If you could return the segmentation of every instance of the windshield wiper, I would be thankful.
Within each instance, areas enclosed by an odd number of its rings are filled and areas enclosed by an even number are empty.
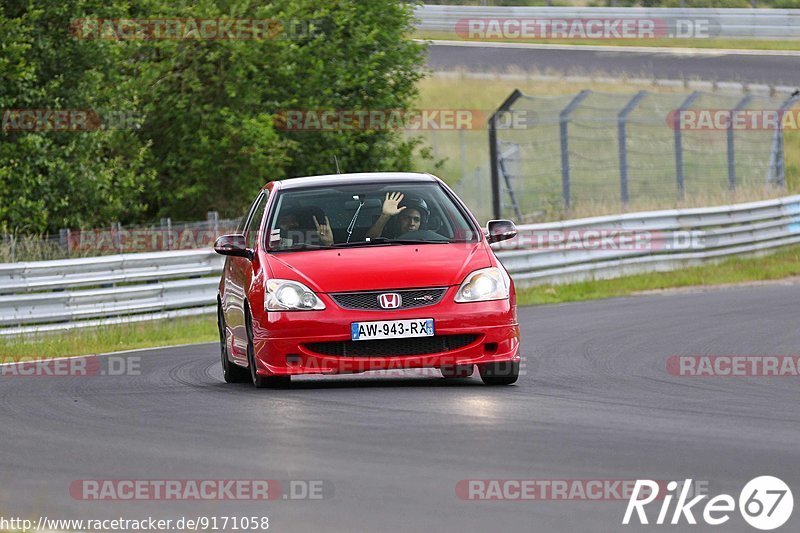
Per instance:
[[[319,245],[315,244],[303,243],[299,243],[288,247],[271,249],[268,251],[275,252],[292,251],[316,249],[329,249],[330,246]]]
[[[409,239],[395,239],[390,242],[405,244],[447,244],[453,242],[447,239],[437,240],[410,239]]]
[[[352,218],[350,223],[347,228],[347,243],[349,243],[361,210],[365,204],[367,200],[363,200],[357,195],[353,197],[360,200],[360,203]]]
[[[378,237],[369,240],[339,243],[332,244],[331,247],[355,247],[360,246],[381,245],[390,244],[394,241],[384,237]]]
[[[446,244],[452,242],[448,240],[437,240],[405,239],[391,239],[384,237],[378,237],[368,240],[333,244],[331,247],[352,247],[376,245],[392,245],[415,244]]]

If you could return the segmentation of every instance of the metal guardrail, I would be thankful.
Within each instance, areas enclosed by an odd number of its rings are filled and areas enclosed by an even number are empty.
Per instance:
[[[726,9],[704,8],[620,8],[588,7],[501,7],[422,5],[415,9],[417,30],[450,33],[458,36],[457,23],[464,25],[467,19],[507,19],[511,18],[571,20],[580,19],[649,19],[669,25],[678,20],[689,22],[696,21],[708,21],[709,37],[752,39],[800,39],[800,10],[784,9]]]
[[[519,234],[515,239],[493,245],[497,254],[517,284],[561,283],[614,277],[652,271],[663,271],[700,264],[705,261],[733,255],[758,253],[776,247],[800,243],[800,195],[773,200],[708,208],[657,211],[580,219],[554,223],[524,225],[518,227]]]
[[[0,264],[0,335],[54,331],[79,327],[95,326],[215,312],[214,302],[224,259],[209,249],[196,250],[130,254],[77,259]]]
[[[597,278],[606,278],[649,271],[669,270],[737,254],[757,253],[777,247],[800,243],[800,195],[778,199],[719,207],[645,212],[519,226],[516,238],[492,246],[518,285],[564,282]],[[209,313],[213,313],[218,282],[224,259],[209,249],[120,255],[94,258],[0,265],[0,336],[87,327]],[[590,241],[601,246],[586,246]]]

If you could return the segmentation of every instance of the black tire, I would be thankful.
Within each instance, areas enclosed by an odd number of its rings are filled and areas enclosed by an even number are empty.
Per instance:
[[[519,361],[504,361],[501,362],[478,365],[480,375],[484,384],[493,386],[500,385],[509,385],[514,383],[518,380],[519,372]]]
[[[440,368],[441,373],[444,378],[466,378],[472,376],[474,369],[474,365],[447,365]]]
[[[252,321],[249,308],[246,308],[245,315],[247,338],[247,353],[249,369],[249,376],[250,380],[256,388],[285,388],[291,383],[291,376],[261,376],[257,374],[257,368],[254,353],[254,346],[252,328]]]
[[[245,383],[250,381],[250,375],[248,369],[242,367],[230,361],[228,357],[228,348],[225,333],[225,325],[224,316],[222,312],[221,307],[218,302],[218,327],[220,335],[220,340],[221,362],[223,373],[223,377],[226,383]]]

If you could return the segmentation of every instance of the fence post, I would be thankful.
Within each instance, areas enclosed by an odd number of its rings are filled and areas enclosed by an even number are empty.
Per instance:
[[[784,145],[782,122],[782,117],[800,98],[800,91],[795,91],[791,96],[784,101],[779,110],[778,122],[773,137],[770,156],[770,160],[767,178],[767,183],[773,182],[778,186],[786,187],[785,174]]]
[[[482,170],[480,166],[475,166],[473,173],[473,189],[475,192],[476,203],[478,207],[478,211],[483,214],[484,212],[484,197],[482,193]]]
[[[492,204],[493,218],[498,219],[502,217],[499,169],[499,158],[497,140],[497,128],[496,119],[498,115],[508,110],[523,94],[516,88],[492,115],[489,120],[488,125],[488,135],[490,155],[490,169],[492,196]]]
[[[465,133],[464,129],[459,129],[459,144],[461,167],[461,174],[459,179],[462,180],[466,177],[467,172],[466,153],[465,137]]]
[[[60,246],[66,251],[68,258],[71,252],[71,247],[70,230],[67,228],[61,228],[59,231],[59,236]]]
[[[113,222],[111,225],[111,229],[112,241],[117,252],[122,253],[122,247],[121,228],[121,223],[117,222]]]
[[[509,173],[506,169],[506,160],[510,154],[516,151],[519,155],[519,145],[508,143],[512,145],[506,150],[499,154],[499,158],[498,165],[500,173],[502,173],[515,215],[516,215],[518,220],[523,220],[523,215],[517,201],[513,186],[511,182],[511,177]]]
[[[164,236],[163,243],[166,247],[167,251],[172,249],[172,245],[171,238],[172,240],[171,229],[172,224],[171,222],[171,218],[167,217],[168,218],[161,218],[160,224],[161,226],[161,230]]]
[[[685,197],[685,187],[684,166],[682,144],[681,116],[683,111],[689,108],[701,94],[699,91],[695,91],[686,98],[678,109],[674,116],[673,121],[675,151],[676,173],[678,197],[682,201]]]
[[[219,233],[219,215],[218,211],[208,211],[207,214],[207,220],[210,224],[214,234],[216,237]]]
[[[582,90],[579,94],[574,97],[570,102],[559,114],[561,153],[562,177],[562,195],[565,207],[569,208],[571,203],[571,191],[569,161],[568,128],[568,123],[571,115],[582,101],[591,94],[591,90]]]
[[[618,114],[618,142],[619,154],[620,176],[620,188],[621,200],[624,207],[627,207],[629,200],[628,177],[627,152],[627,138],[626,125],[628,116],[636,107],[643,98],[648,94],[647,91],[641,91],[634,95],[631,99]]]
[[[733,123],[734,123],[735,114],[740,111],[752,100],[753,96],[751,95],[747,95],[741,99],[733,109],[731,113],[729,125],[727,131],[727,148],[728,164],[729,190],[734,191],[736,187],[735,151],[735,140]]]

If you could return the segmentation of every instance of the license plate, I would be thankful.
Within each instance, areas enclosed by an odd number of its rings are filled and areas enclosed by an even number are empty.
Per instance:
[[[361,322],[351,323],[351,338],[355,341],[363,340],[386,339],[417,337],[428,337],[434,335],[434,320],[431,318],[418,319],[387,321]]]

